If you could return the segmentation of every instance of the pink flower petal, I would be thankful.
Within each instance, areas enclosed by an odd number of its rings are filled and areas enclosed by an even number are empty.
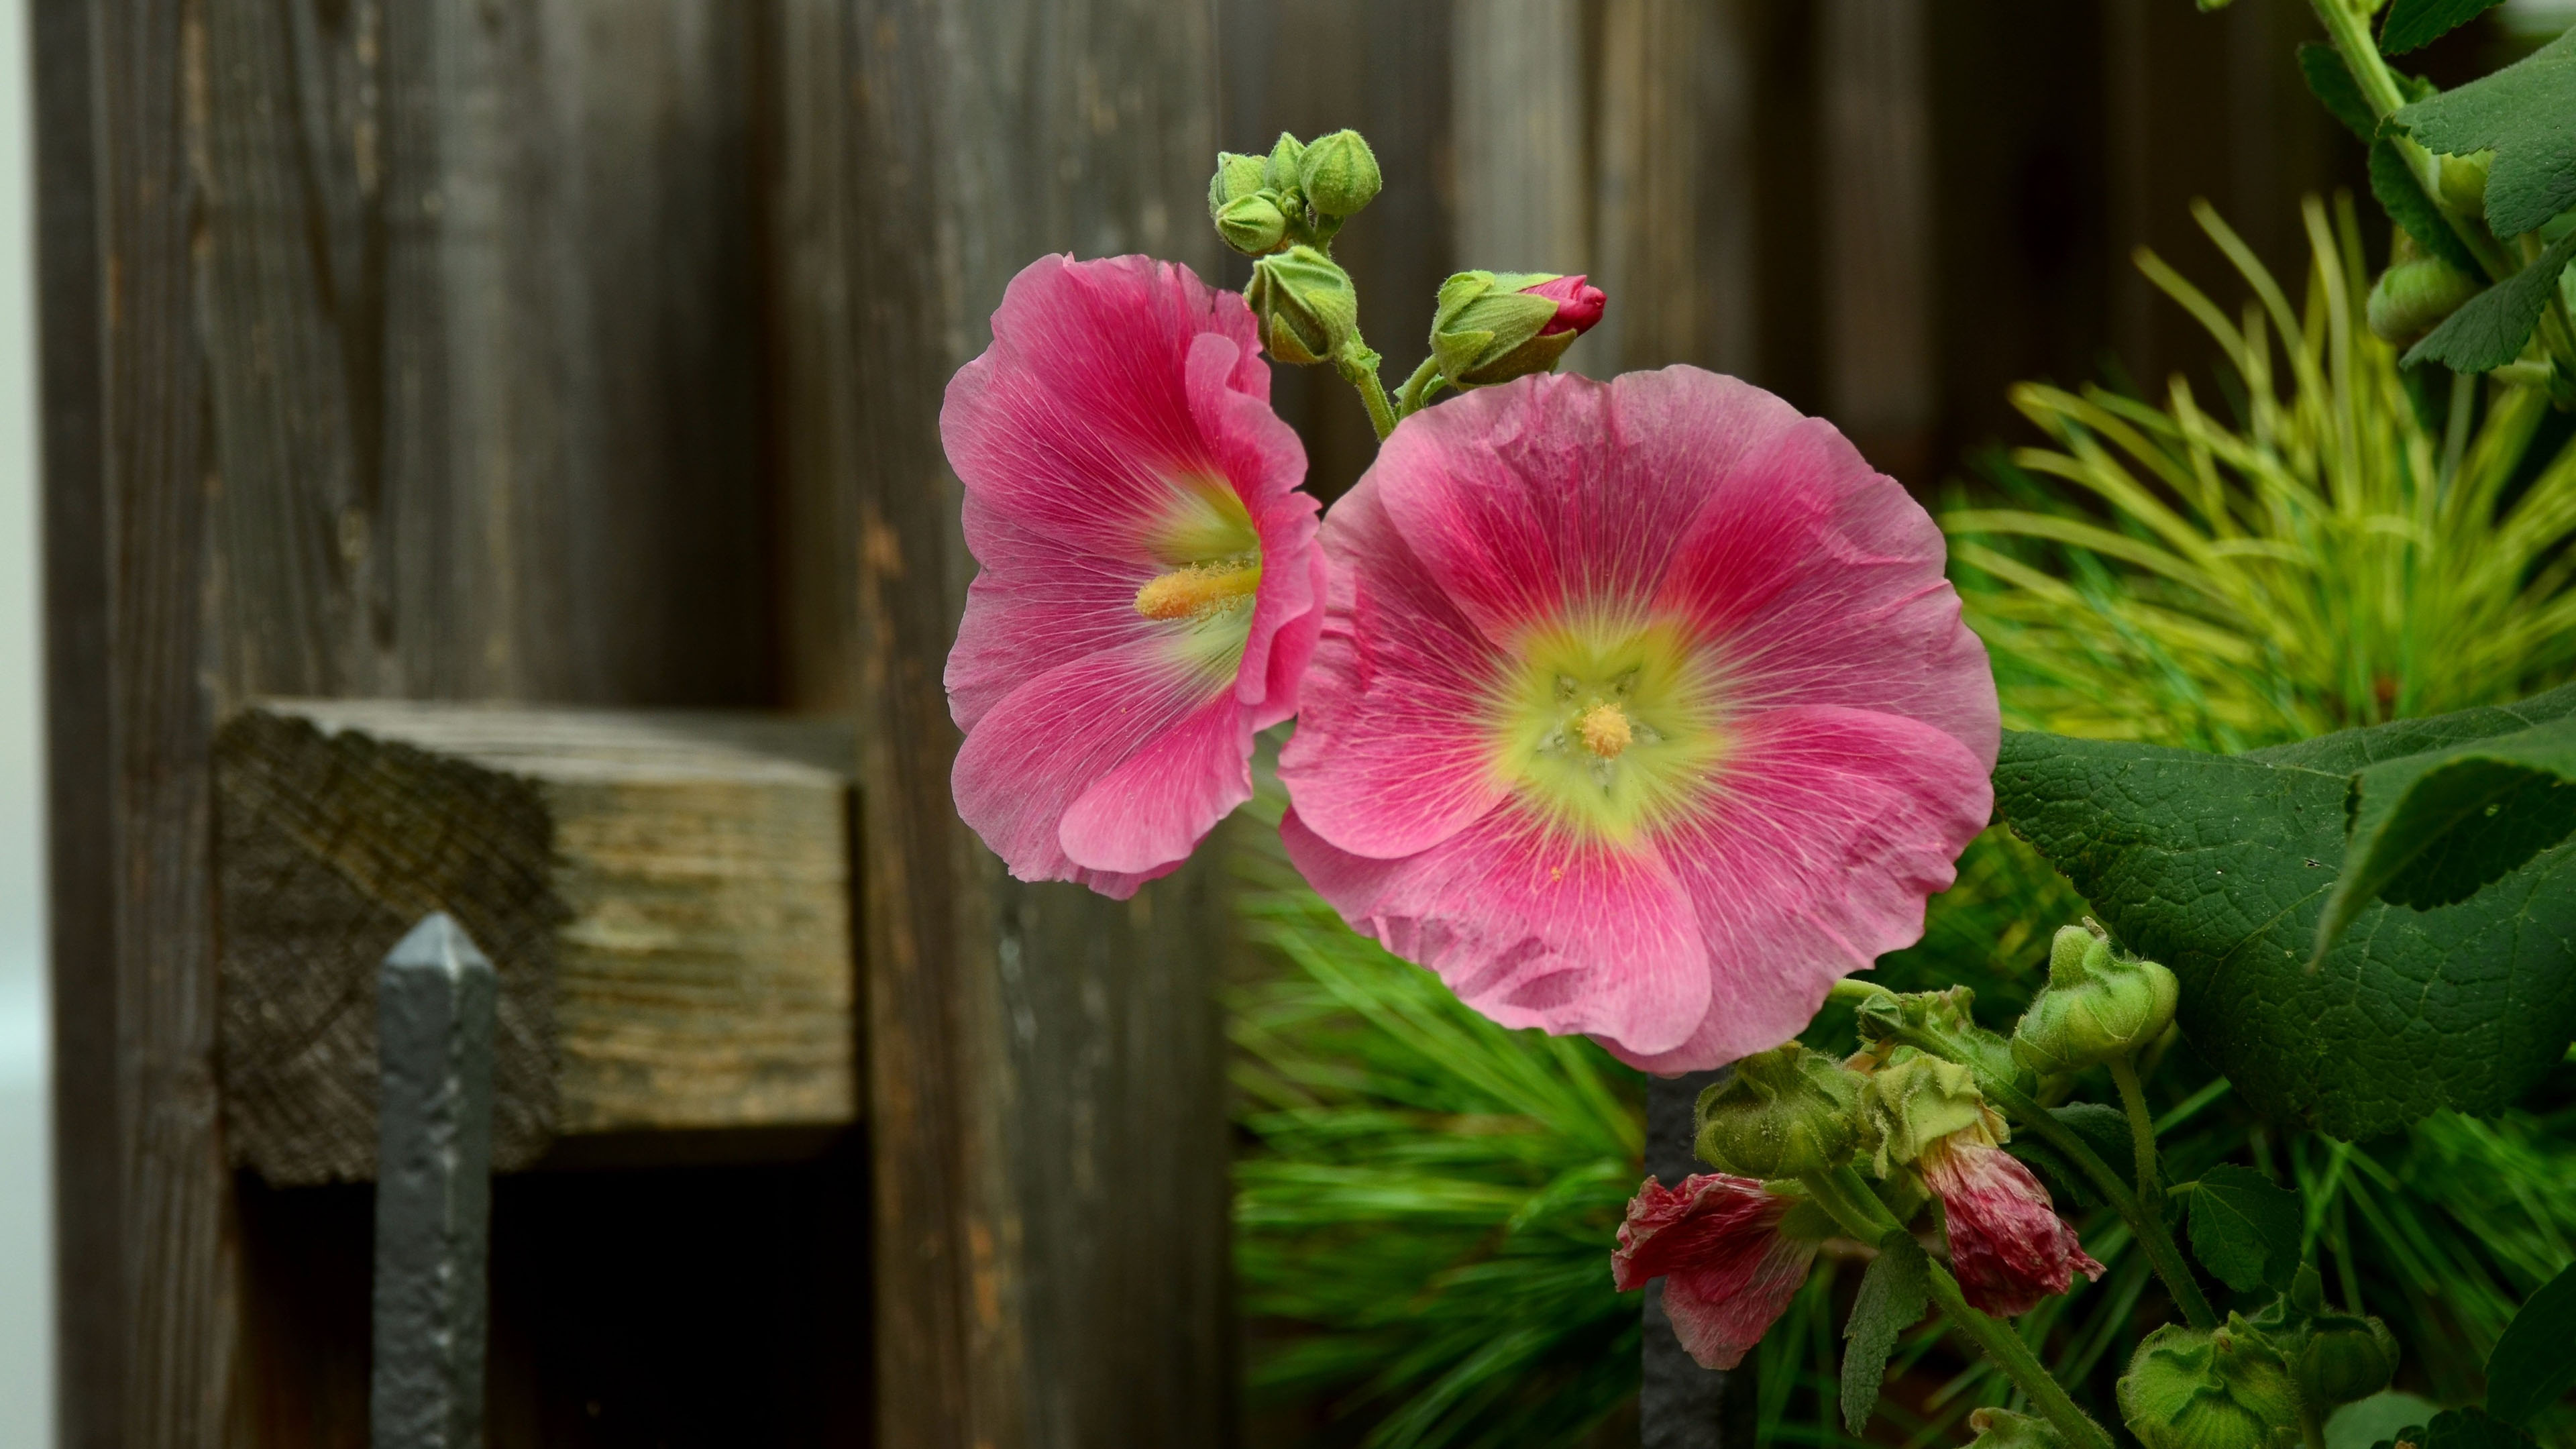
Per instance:
[[[1193,414],[1224,476],[1233,479],[1258,532],[1265,568],[1237,678],[1236,697],[1247,706],[1266,706],[1260,728],[1296,713],[1296,684],[1321,624],[1324,592],[1318,583],[1322,568],[1316,549],[1318,503],[1297,487],[1306,469],[1302,446],[1293,430],[1268,407],[1266,381],[1259,396],[1237,390],[1232,383],[1247,350],[1230,337],[1203,333],[1192,342],[1187,361],[1189,398]],[[1275,671],[1269,665],[1274,642],[1288,652],[1293,667]]]
[[[1484,691],[1499,665],[1495,650],[1437,588],[1383,514],[1382,495],[1364,482],[1336,505],[1323,531],[1323,555],[1332,563],[1329,605],[1303,693],[1305,708],[1281,757],[1280,772],[1308,829],[1343,851],[1379,858],[1404,857],[1438,843],[1489,812],[1504,796],[1504,786],[1485,760]]]
[[[1956,857],[1988,821],[1992,802],[1989,769],[1949,734],[1919,720],[1835,706],[1774,710],[1730,724],[1733,756],[1704,811],[1663,833],[1661,847],[1695,904],[1714,976],[1709,1012],[1686,1041],[1667,1051],[1639,1051],[1630,1043],[1604,1040],[1613,1053],[1644,1070],[1668,1073],[1703,1069],[1778,1045],[1805,1027],[1835,980],[1921,938],[1926,897],[1954,883]]]
[[[1587,1033],[1659,1051],[1677,1044],[1707,1011],[1710,977],[1689,901],[1667,865],[1650,848],[1631,850],[1572,839],[1505,807],[1426,851],[1391,863],[1344,853],[1307,828],[1293,809],[1281,825],[1291,860],[1311,884],[1345,919],[1398,955],[1431,969],[1466,1003],[1506,1027],[1538,1027],[1556,1034]],[[1605,959],[1622,964],[1615,974],[1598,969]]]
[[[1067,857],[1088,869],[1119,873],[1152,872],[1185,858],[1205,834],[1252,793],[1249,763],[1253,729],[1246,711],[1233,699],[1221,695],[1152,739],[1082,793],[1065,812],[1058,836]]]
[[[2009,1317],[2029,1311],[2045,1297],[2069,1291],[2075,1271],[2098,1281],[2105,1267],[2085,1253],[2075,1232],[2055,1213],[2049,1195],[2024,1164],[2000,1148],[1953,1139],[1925,1153],[1919,1163],[1927,1184],[1942,1200],[1953,1271],[1968,1302],[1985,1313]]]
[[[1629,1207],[1613,1256],[1614,1286],[1629,1292],[1658,1276],[1665,1278],[1664,1306],[1682,1345],[1703,1367],[1732,1369],[1777,1319],[1806,1278],[1817,1244],[1787,1237],[1778,1228],[1793,1199],[1769,1193],[1758,1181],[1724,1174],[1691,1175],[1675,1190],[1647,1178]]]

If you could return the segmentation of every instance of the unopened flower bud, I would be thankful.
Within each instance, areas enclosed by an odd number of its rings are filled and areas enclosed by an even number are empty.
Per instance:
[[[1943,990],[1871,997],[1857,1008],[1856,1025],[1864,1044],[1863,1056],[1881,1063],[1891,1060],[1902,1034],[1934,1034],[1986,1074],[2027,1091],[2036,1086],[2036,1078],[2017,1062],[2009,1042],[2000,1035],[1975,1023],[1972,1013],[1974,994],[1970,988],[1959,986]]]
[[[2453,211],[2472,217],[2483,216],[2485,195],[2494,152],[2480,151],[2467,156],[2445,155],[2439,157],[2437,188],[2441,201]]]
[[[1827,1171],[1849,1160],[1858,1142],[1861,1079],[1827,1056],[1792,1043],[1742,1059],[1728,1077],[1704,1090],[1697,1104],[1696,1150],[1702,1159],[1726,1172],[1756,1179],[1777,1180]]]
[[[1993,1146],[2009,1134],[2000,1117],[1986,1104],[1968,1067],[1917,1052],[1904,1054],[1868,1076],[1861,1097],[1861,1116],[1874,1170],[1884,1178],[1897,1166],[1915,1163],[1935,1144],[1965,1132],[1984,1145]]]
[[[1975,1436],[1967,1449],[2062,1449],[2063,1439],[2046,1421],[2033,1416],[1993,1407],[1981,1407],[1971,1412],[1966,1422]]]
[[[1322,216],[1342,219],[1361,211],[1379,192],[1383,183],[1379,165],[1366,141],[1354,130],[1345,129],[1320,137],[1304,149],[1298,168],[1298,183],[1311,207]]]
[[[1284,195],[1300,187],[1302,159],[1306,148],[1291,134],[1283,131],[1265,162],[1261,180],[1262,187]]]
[[[1275,358],[1297,366],[1328,361],[1357,330],[1357,296],[1348,275],[1329,258],[1312,247],[1300,245],[1258,259],[1244,298],[1261,324],[1263,341]]]
[[[2124,957],[2082,925],[2060,928],[2053,940],[2048,981],[2017,1024],[2011,1046],[2020,1064],[2041,1075],[2076,1071],[2126,1056],[2153,1039],[2172,1021],[2180,990],[2174,973],[2156,962]]]
[[[1270,195],[1257,192],[1231,200],[1216,216],[1215,223],[1220,236],[1231,249],[1247,255],[1259,256],[1278,249],[1285,235],[1286,219]]]
[[[1462,388],[1492,385],[1525,375],[1551,370],[1573,340],[1599,320],[1607,297],[1580,277],[1549,274],[1499,274],[1473,270],[1452,275],[1441,287],[1431,335],[1432,352],[1449,384]]]
[[[2282,1351],[2306,1403],[2320,1415],[2387,1389],[2398,1363],[2399,1351],[2393,1336],[2378,1318],[2331,1311],[2325,1302],[2322,1279],[2313,1266],[2301,1264],[2288,1291],[2253,1320],[2254,1327]]]
[[[1219,152],[1217,168],[1211,179],[1209,193],[1209,213],[1212,220],[1218,218],[1227,204],[1260,191],[1263,187],[1263,178],[1266,162],[1262,156]]]
[[[2124,1421],[2146,1449],[2292,1449],[2300,1443],[2301,1396],[2284,1356],[2241,1316],[2231,1314],[2227,1325],[2206,1331],[2168,1323],[2143,1340],[2117,1387],[2117,1400]]]
[[[2369,329],[2382,340],[2402,346],[2429,332],[2481,290],[2481,283],[2438,256],[2419,256],[2410,260],[2396,261],[2378,278],[2368,297],[2366,315]]]

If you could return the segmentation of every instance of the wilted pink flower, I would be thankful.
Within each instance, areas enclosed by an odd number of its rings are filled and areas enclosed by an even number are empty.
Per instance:
[[[2075,1232],[2054,1211],[2049,1194],[2022,1162],[2003,1150],[1964,1132],[1931,1144],[1916,1161],[1926,1183],[1943,1203],[1952,1270],[1969,1304],[1991,1315],[2012,1316],[2027,1312],[2047,1296],[2066,1293],[2077,1270],[2098,1281],[2105,1267],[2085,1253]]]
[[[1806,1025],[1833,981],[1920,937],[1924,897],[1952,884],[1955,857],[1987,821],[1999,709],[1982,644],[1961,624],[1938,529],[1897,483],[1872,471],[1834,428],[1749,385],[1687,367],[1598,381],[1534,375],[1408,417],[1322,530],[1334,571],[1327,616],[1282,770],[1294,807],[1283,826],[1293,861],[1345,918],[1442,976],[1465,1001],[1504,1025],[1593,1034],[1632,1064],[1661,1073],[1709,1067],[1779,1044]]]
[[[1703,1366],[1732,1369],[1778,1318],[1805,1278],[1818,1244],[1780,1232],[1781,1220],[1798,1199],[1770,1193],[1756,1180],[1724,1174],[1697,1174],[1671,1190],[1649,1177],[1628,1207],[1612,1259],[1614,1286],[1624,1293],[1658,1276],[1666,1278],[1663,1304],[1683,1347]]]
[[[1133,256],[1082,263],[1050,255],[1016,276],[993,320],[994,344],[950,382],[940,423],[948,459],[965,486],[964,537],[980,565],[945,675],[953,717],[967,734],[952,775],[959,814],[1022,880],[1076,880],[1117,898],[1176,868],[1213,824],[1248,796],[1252,732],[1290,716],[1319,625],[1324,571],[1299,440],[1268,406],[1269,380],[1251,315],[1237,295],[1208,288],[1186,269]]]
[[[1584,274],[1558,277],[1520,289],[1526,295],[1544,297],[1559,303],[1556,316],[1541,329],[1541,336],[1553,335],[1569,331],[1579,333],[1587,331],[1599,321],[1606,307],[1606,294],[1602,289],[1589,285]]]

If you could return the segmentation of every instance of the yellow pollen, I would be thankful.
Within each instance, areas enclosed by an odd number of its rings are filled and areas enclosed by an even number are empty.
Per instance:
[[[1257,559],[1235,558],[1191,565],[1153,578],[1139,589],[1134,602],[1138,612],[1146,617],[1165,620],[1200,617],[1225,610],[1252,599],[1261,581],[1261,566]]]
[[[1598,758],[1605,760],[1616,759],[1633,741],[1633,732],[1628,716],[1614,703],[1602,702],[1593,704],[1579,715],[1575,722],[1585,748]]]

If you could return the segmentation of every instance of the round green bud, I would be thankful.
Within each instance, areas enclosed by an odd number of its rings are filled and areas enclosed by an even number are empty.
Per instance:
[[[1982,1407],[1970,1412],[1967,1424],[1975,1436],[1968,1449],[2063,1449],[2063,1438],[2045,1421],[2034,1416],[1994,1407]]]
[[[1357,131],[1345,129],[1320,137],[1305,148],[1299,162],[1298,183],[1313,210],[1326,217],[1343,218],[1359,212],[1378,194],[1382,186],[1382,173],[1370,147]]]
[[[2117,1386],[2117,1401],[2124,1421],[2146,1449],[2297,1449],[2303,1400],[2283,1354],[2241,1316],[2231,1314],[2227,1325],[2209,1331],[2168,1323],[2143,1340]]]
[[[1261,180],[1262,187],[1284,195],[1300,186],[1301,168],[1305,147],[1291,134],[1283,131],[1266,159]]]
[[[2001,1120],[1986,1104],[1969,1067],[1908,1049],[1868,1076],[1860,1098],[1865,1145],[1871,1154],[1873,1170],[1884,1179],[1899,1165],[1914,1163],[1935,1143],[1963,1133],[1974,1133],[1990,1144],[2003,1136]]]
[[[2305,1341],[2298,1347],[2293,1360],[2294,1377],[2307,1402],[2323,1413],[2381,1392],[2391,1384],[2400,1354],[2392,1332],[2377,1318],[2336,1313],[2316,1316],[2309,1325]]]
[[[2075,1071],[2125,1056],[2154,1039],[2172,1020],[2180,992],[2176,976],[2159,963],[2122,956],[2083,926],[2063,927],[2053,939],[2048,981],[2017,1024],[2011,1051],[2022,1066],[2042,1075]]]
[[[1269,193],[1257,192],[1231,200],[1217,215],[1214,221],[1220,236],[1231,249],[1247,255],[1259,256],[1279,249],[1285,234],[1287,220]]]
[[[2407,344],[2431,330],[2482,289],[2480,283],[2438,256],[2422,256],[2394,263],[2375,281],[2366,304],[2367,323],[2374,335],[2393,344]]]
[[[1209,214],[1212,220],[1218,218],[1227,204],[1262,190],[1265,157],[1219,152],[1217,168],[1211,179],[1209,193]]]
[[[1311,247],[1300,245],[1259,258],[1244,296],[1262,327],[1263,341],[1275,358],[1293,365],[1308,365],[1330,360],[1345,341],[1356,335],[1358,310],[1355,290],[1347,274],[1326,255]]]
[[[1795,1042],[1740,1060],[1726,1077],[1704,1090],[1697,1103],[1695,1145],[1699,1157],[1722,1171],[1763,1180],[1790,1178],[1827,1171],[1849,1160],[1859,1140],[1858,1104],[1863,1080],[1837,1061]]]

